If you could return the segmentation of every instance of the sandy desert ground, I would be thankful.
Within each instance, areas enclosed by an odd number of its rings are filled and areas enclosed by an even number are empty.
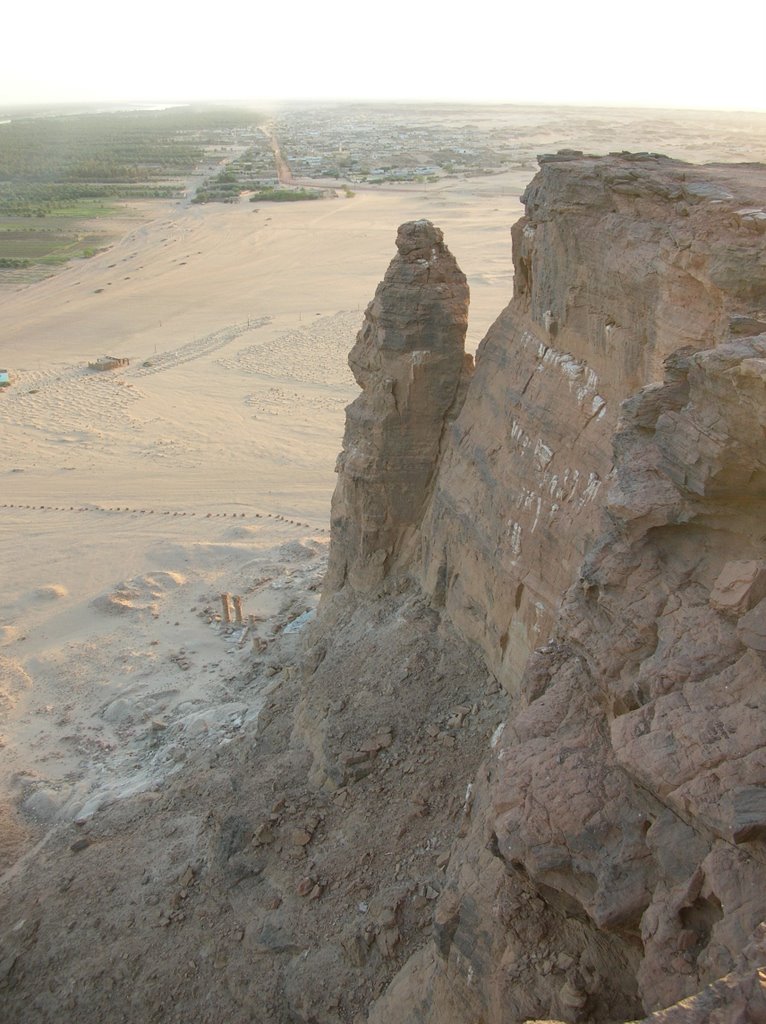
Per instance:
[[[108,800],[152,786],[183,762],[190,745],[224,743],[258,712],[269,687],[247,681],[254,639],[262,653],[300,627],[316,603],[326,555],[328,515],[345,406],[357,392],[345,359],[370,298],[392,255],[397,224],[424,215],[440,225],[472,288],[469,346],[473,349],[512,291],[509,225],[519,216],[523,176],[506,177],[300,204],[215,206],[157,205],[155,218],[134,228],[110,250],[38,283],[0,294],[0,364],[15,371],[15,385],[0,397],[0,786],[0,868],[7,866],[57,823],[87,818]],[[243,596],[245,614],[259,617],[249,632],[226,630],[217,619],[222,591]],[[88,370],[86,362],[106,353],[130,358],[129,368],[104,374]]]

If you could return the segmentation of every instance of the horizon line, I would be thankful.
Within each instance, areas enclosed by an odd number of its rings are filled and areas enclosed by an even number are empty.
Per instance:
[[[627,102],[589,101],[569,101],[506,99],[475,99],[412,97],[383,98],[360,97],[356,98],[327,96],[319,97],[250,97],[238,96],[213,98],[195,97],[133,98],[129,97],[92,99],[8,100],[0,99],[0,110],[48,108],[63,108],[75,106],[92,107],[102,105],[116,106],[127,105],[139,107],[146,106],[184,107],[197,105],[220,106],[228,105],[254,107],[329,105],[392,106],[423,106],[427,105],[473,107],[530,107],[546,109],[567,109],[640,111],[751,114],[766,115],[766,109],[737,106],[678,105],[640,101]]]

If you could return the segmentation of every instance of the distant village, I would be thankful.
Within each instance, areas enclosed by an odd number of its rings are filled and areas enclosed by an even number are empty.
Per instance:
[[[441,110],[436,118],[427,110],[414,114],[396,108],[350,107],[340,108],[297,109],[275,119],[274,129],[279,138],[283,153],[295,177],[343,179],[352,183],[427,182],[450,176],[470,176],[491,174],[535,160],[535,153],[523,151],[506,127],[491,121],[485,124],[473,122],[460,109],[453,115]]]
[[[427,185],[440,179],[489,175],[513,168],[535,169],[536,147],[527,134],[523,142],[509,120],[490,113],[486,119],[468,116],[465,110],[439,111],[437,116],[425,107],[417,112],[394,107],[325,104],[314,107],[289,107],[273,117],[265,129],[230,132],[228,145],[247,147],[199,186],[192,202],[237,202],[245,191],[253,193],[252,201],[320,198],[328,195],[327,189],[338,183],[354,186],[411,183]],[[274,145],[278,145],[283,175],[277,173]],[[311,183],[316,181],[317,191],[311,191]]]

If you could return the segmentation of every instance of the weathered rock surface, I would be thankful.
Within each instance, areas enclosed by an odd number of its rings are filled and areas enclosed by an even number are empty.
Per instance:
[[[348,409],[346,431],[337,469],[339,476],[332,507],[332,540],[326,594],[338,589],[346,582],[361,593],[372,590],[403,554],[411,556],[413,539],[431,490],[444,430],[460,409],[473,360],[464,352],[469,293],[465,277],[443,241],[442,232],[424,219],[401,225],[396,241],[398,251],[365,314],[365,320],[348,360],[362,393]]]
[[[729,167],[697,168],[660,157],[628,155],[602,158],[568,156],[542,160],[542,168],[525,193],[526,214],[513,228],[515,279],[513,300],[488,333],[479,350],[470,398],[451,428],[423,531],[424,584],[466,637],[480,645],[498,678],[511,690],[517,686],[529,654],[550,632],[558,603],[598,531],[620,402],[641,386],[662,381],[664,358],[681,348],[706,349],[723,342],[731,332],[759,333],[757,314],[766,306],[766,237],[756,212],[766,205],[763,173],[737,173]],[[742,372],[760,372],[755,364]]]
[[[686,403],[678,410],[678,362],[673,360],[667,386],[648,389],[626,404],[615,446],[616,468],[603,534],[566,598],[551,639],[533,656],[522,681],[520,697],[487,765],[481,803],[474,801],[475,834],[454,846],[448,876],[449,912],[433,944],[397,980],[371,1013],[371,1021],[516,1021],[552,1015],[566,1021],[623,1019],[683,1001],[676,1009],[647,1018],[653,1021],[756,1020],[765,996],[757,950],[743,967],[741,953],[766,913],[763,879],[766,866],[766,749],[766,664],[741,637],[748,599],[741,595],[739,623],[729,606],[719,609],[722,580],[757,580],[766,498],[762,438],[766,425],[766,391],[737,368],[766,354],[766,335],[686,357]],[[689,441],[711,417],[710,393],[717,394],[715,424],[728,455],[721,461],[716,446],[700,445],[692,462],[698,471],[682,480],[678,470]],[[643,414],[645,399],[661,410],[650,430]],[[713,470],[725,462],[728,488]]]
[[[766,783],[766,667],[729,611],[719,611],[721,579],[735,561],[756,563],[764,545],[762,527],[766,505],[766,454],[759,439],[766,429],[766,387],[740,370],[744,362],[766,355],[765,335],[688,356],[686,403],[678,409],[675,367],[666,391],[652,388],[626,403],[616,445],[615,479],[606,508],[609,527],[585,563],[579,580],[568,592],[552,638],[533,658],[521,685],[526,705],[508,725],[500,745],[495,827],[500,853],[509,865],[521,865],[530,877],[583,907],[591,920],[617,941],[640,947],[639,989],[647,1009],[669,1005],[729,970],[750,933],[766,915],[766,896],[760,883],[766,864],[763,842]],[[642,415],[645,395],[660,412],[651,430]]]
[[[266,660],[252,666],[255,679],[237,681],[256,693],[269,686],[268,702],[255,725],[235,730],[228,741],[191,745],[181,769],[152,791],[111,803],[81,826],[62,822],[28,859],[0,880],[0,1020],[19,1024],[142,1024],[155,1020],[170,1024],[340,1024],[363,1019],[370,1002],[426,940],[441,892],[452,837],[465,817],[465,789],[484,757],[488,739],[504,715],[506,702],[475,651],[468,648],[415,589],[376,601],[372,624],[369,604],[360,604],[333,636],[332,645],[311,647],[313,674],[302,700],[294,636],[282,634],[270,647],[282,670],[265,678]],[[314,772],[321,753],[336,768],[344,785],[319,785]],[[294,729],[296,712],[320,751],[312,758]]]
[[[565,156],[547,161],[526,194],[527,216],[514,228],[515,296],[482,343],[465,401],[442,442],[433,491],[420,523],[420,559],[393,564],[391,585],[422,587],[444,620],[479,651],[513,698],[508,720],[475,784],[470,815],[451,851],[446,884],[433,912],[433,940],[412,958],[370,1011],[369,1021],[508,1023],[536,1018],[575,1021],[623,1020],[672,1006],[723,1007],[730,992],[749,1013],[762,995],[754,960],[743,968],[742,951],[766,914],[766,799],[765,711],[766,405],[766,240],[758,212],[766,202],[766,174],[691,167],[648,155],[599,159]],[[330,763],[324,749],[314,748],[320,779]]]

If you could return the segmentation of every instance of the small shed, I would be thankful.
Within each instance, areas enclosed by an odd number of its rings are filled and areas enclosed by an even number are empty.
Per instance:
[[[0,369],[0,388],[8,388],[11,384],[11,375],[9,370],[5,369]]]
[[[118,369],[129,365],[130,360],[126,358],[111,356],[102,356],[96,360],[88,363],[88,368],[92,370],[102,371]]]

